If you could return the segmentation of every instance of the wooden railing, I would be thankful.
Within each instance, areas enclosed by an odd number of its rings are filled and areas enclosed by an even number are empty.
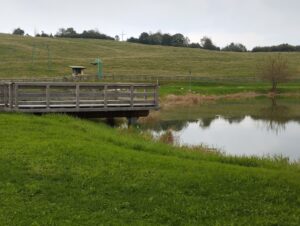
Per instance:
[[[69,112],[92,111],[101,111],[143,109],[151,109],[158,108],[158,89],[157,85],[149,84],[125,84],[81,83],[49,82],[15,82],[11,83],[0,83],[0,106],[6,111],[37,112]]]

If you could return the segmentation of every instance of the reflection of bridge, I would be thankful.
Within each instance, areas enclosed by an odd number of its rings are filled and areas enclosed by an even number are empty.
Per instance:
[[[0,84],[0,111],[9,112],[42,113],[68,113],[78,115],[96,117],[134,117],[145,116],[153,109],[158,109],[158,86],[150,84],[135,84],[109,83],[105,84],[99,83],[77,83],[55,82],[6,82]]]

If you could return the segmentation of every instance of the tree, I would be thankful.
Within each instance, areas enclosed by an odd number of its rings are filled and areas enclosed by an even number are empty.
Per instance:
[[[23,36],[25,33],[25,31],[20,28],[16,28],[16,30],[15,28],[12,34],[15,35],[19,35]]]
[[[173,46],[180,47],[184,46],[186,41],[184,35],[183,35],[179,33],[176,34],[172,36],[171,45]]]
[[[131,37],[127,39],[127,42],[135,43],[139,43],[139,39],[137,38]]]
[[[286,57],[285,57],[280,54],[276,55],[274,55],[270,57],[261,65],[260,64],[259,70],[259,74],[262,78],[263,79],[267,81],[270,81],[272,85],[272,92],[277,92],[277,89],[278,83],[282,82],[286,82],[289,78],[291,73],[290,71],[288,62]]]
[[[188,47],[190,43],[190,41],[189,37],[185,37],[184,44],[184,46]]]
[[[274,46],[254,47],[252,50],[252,52],[291,52],[300,51],[300,46],[295,46],[288,44],[279,44],[281,45]]]
[[[166,33],[167,34],[163,34],[162,39],[162,45],[171,46],[172,42],[172,36],[171,35]]]
[[[190,48],[201,48],[201,45],[198,43],[192,43],[187,46]]]
[[[77,36],[77,33],[74,28],[70,27],[71,28],[63,29],[65,28],[60,28],[56,35],[58,37],[64,37],[73,38]]]
[[[143,34],[142,32],[139,38],[139,42],[143,44],[149,44],[149,34],[147,32],[143,32]]]
[[[201,46],[203,49],[212,50],[218,50],[219,52],[220,48],[214,45],[211,39],[205,36],[201,39]]]
[[[222,51],[226,51],[237,52],[247,52],[247,48],[242,44],[238,43],[232,43],[228,45],[222,49]]]
[[[148,40],[149,44],[156,45],[161,45],[162,43],[162,34],[160,32],[156,32],[158,33],[150,34]]]

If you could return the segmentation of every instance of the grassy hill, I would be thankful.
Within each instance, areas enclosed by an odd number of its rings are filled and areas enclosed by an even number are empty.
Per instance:
[[[187,75],[190,69],[194,76],[201,76],[208,77],[212,79],[219,78],[243,78],[255,76],[255,71],[258,63],[271,53],[242,53],[220,52],[207,51],[199,49],[195,49],[155,46],[128,43],[111,41],[80,39],[59,39],[23,37],[0,34],[0,78],[21,77],[50,76],[55,76],[70,75],[69,65],[83,65],[88,67],[87,73],[94,74],[96,69],[90,64],[95,58],[100,57],[104,62],[105,73],[121,75]],[[295,77],[300,78],[300,53],[284,53],[288,58],[295,72]],[[51,63],[49,71],[48,69],[48,53],[47,46],[49,46]],[[34,64],[31,63],[34,55]]]
[[[104,125],[64,116],[32,116],[16,114],[0,114],[0,121],[0,219],[1,225],[146,225],[300,225],[300,173],[298,165],[288,165],[285,161],[227,157],[217,154],[189,151],[154,142],[133,132],[116,131]]]

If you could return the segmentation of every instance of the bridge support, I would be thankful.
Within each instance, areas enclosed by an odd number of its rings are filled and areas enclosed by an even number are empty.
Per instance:
[[[128,126],[135,125],[137,123],[138,117],[127,117],[128,122]]]

